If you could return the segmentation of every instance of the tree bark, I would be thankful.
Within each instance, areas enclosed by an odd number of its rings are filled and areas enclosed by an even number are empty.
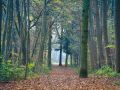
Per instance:
[[[90,57],[91,61],[90,59],[91,63],[91,66],[92,70],[97,69],[97,52],[96,41],[94,39],[96,36],[94,30],[95,32],[94,27],[94,16],[92,12],[93,12],[93,6],[92,8],[93,4],[94,6],[93,1],[90,1],[90,10],[89,23],[89,47],[90,53]]]
[[[66,68],[68,65],[68,54],[66,52],[66,56],[65,65]]]
[[[111,67],[112,67],[112,63],[110,55],[110,48],[106,46],[110,45],[109,44],[108,35],[107,22],[107,16],[108,6],[107,1],[109,0],[103,0],[103,28],[104,40],[105,48],[107,61],[107,65]]]
[[[115,28],[116,42],[116,71],[120,73],[120,0],[115,0]]]
[[[61,30],[60,43],[60,51],[59,62],[59,66],[62,66],[62,50],[63,52],[62,47],[62,41],[63,37],[62,39],[63,35],[63,27]]]
[[[49,33],[47,34],[49,34],[48,43],[48,66],[51,70],[51,48],[52,50],[51,45],[51,41],[52,35],[52,31],[53,30],[49,29]]]
[[[81,57],[80,62],[81,60],[80,65],[80,75],[78,76],[83,77],[85,78],[88,77],[87,63],[87,57],[88,45],[87,47],[88,41],[88,14],[89,10],[90,0],[83,0],[83,13],[82,17],[83,15],[82,20],[82,35],[81,48]]]
[[[8,28],[7,33],[7,38],[6,51],[5,60],[8,60],[9,56],[11,53],[11,47],[10,47],[12,43],[11,38],[11,33],[13,29],[13,0],[9,0],[11,1],[8,1],[8,5],[7,9],[8,15],[8,25],[7,30]]]
[[[74,55],[70,54],[70,63],[72,67],[73,65],[73,56]]]
[[[0,0],[0,64],[1,64],[2,60],[2,48],[1,41],[2,41],[1,38],[2,33],[1,35],[2,29],[2,0]],[[1,66],[1,65],[0,65],[0,66]]]
[[[100,20],[100,16],[98,4],[98,0],[94,0],[95,4],[95,8],[97,8],[95,10],[96,14],[95,12],[96,26],[97,38],[98,52],[98,58],[99,64],[98,62],[99,68],[103,67],[101,66],[105,64],[105,59],[103,51],[103,47],[102,36],[102,28],[99,26],[101,26],[100,23],[101,25]]]

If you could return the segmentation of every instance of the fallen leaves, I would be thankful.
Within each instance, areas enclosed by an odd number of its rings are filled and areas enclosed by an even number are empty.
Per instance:
[[[98,76],[96,77],[92,76],[88,78],[79,78],[77,74],[70,68],[63,67],[53,66],[53,70],[48,74],[50,75],[43,75],[39,77],[41,78],[35,78],[28,80],[14,81],[16,82],[2,83],[0,85],[0,90],[120,90],[120,87],[113,85],[113,82],[120,80],[119,78],[108,78],[98,77]]]

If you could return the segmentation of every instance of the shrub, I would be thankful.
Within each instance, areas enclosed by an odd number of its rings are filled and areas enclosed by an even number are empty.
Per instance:
[[[28,76],[33,76],[34,72],[33,73],[33,69],[35,65],[34,63],[29,63],[28,66]]]
[[[95,74],[107,77],[115,77],[120,76],[120,75],[111,68],[108,66],[104,66],[95,72],[97,73]]]
[[[2,61],[2,64],[0,66],[0,81],[5,82],[7,82],[13,80],[21,79],[24,75],[24,68],[16,67],[14,67],[11,61],[12,60],[8,60],[7,62]]]

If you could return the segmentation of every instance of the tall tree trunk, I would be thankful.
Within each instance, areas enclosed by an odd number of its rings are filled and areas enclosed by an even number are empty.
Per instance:
[[[103,0],[103,28],[104,40],[105,48],[107,61],[107,65],[111,67],[112,67],[112,64],[110,54],[110,48],[106,46],[110,45],[109,44],[108,36],[107,23],[107,16],[108,6],[107,1],[109,0]]]
[[[27,41],[27,11],[26,4],[26,0],[23,0],[24,13],[23,20],[24,18],[23,22],[23,26],[21,32],[20,36],[21,34],[21,42],[22,56],[22,64],[25,65],[26,65],[27,55],[27,46],[26,48],[27,44],[26,45]]]
[[[47,34],[49,34],[48,41],[48,66],[51,70],[51,48],[52,50],[51,45],[51,41],[52,35],[52,31],[53,30],[49,29],[49,33]]]
[[[39,30],[37,36],[36,40],[35,38],[33,49],[31,54],[31,58],[33,58],[37,45],[39,38],[40,38],[41,30]]]
[[[60,49],[59,62],[59,66],[62,66],[62,43],[63,31],[63,27],[61,30],[60,43]]]
[[[2,0],[0,0],[0,64],[1,64],[2,60],[2,49],[1,40],[2,42],[1,38],[2,34],[1,35],[2,29]],[[0,66],[1,66],[1,65],[0,65]]]
[[[89,10],[90,0],[83,0],[83,13],[82,17],[83,15],[82,20],[82,35],[81,48],[81,57],[80,62],[81,60],[80,65],[80,75],[78,76],[83,77],[87,77],[88,76],[87,63],[87,57],[88,45],[87,47],[88,41],[88,14]]]
[[[97,38],[98,52],[98,58],[99,62],[98,65],[99,63],[99,68],[103,66],[102,65],[106,64],[105,63],[105,59],[103,51],[103,47],[102,36],[102,28],[99,26],[101,26],[100,23],[101,25],[100,20],[100,16],[98,4],[98,0],[94,0],[95,4],[95,6],[96,10],[95,8],[96,15],[95,16],[96,20],[96,24]]]
[[[47,30],[47,14],[46,16],[47,10],[47,2],[48,1],[44,0],[44,8],[43,21],[43,29],[41,35],[42,33],[41,42],[41,50],[39,54],[42,54],[40,56],[42,57],[39,57],[40,59],[41,64],[43,64],[43,59],[44,59],[43,55],[45,42],[46,38]]]
[[[66,52],[66,56],[65,65],[66,68],[68,65],[68,54]]]
[[[94,21],[93,23],[94,19],[93,14],[92,15],[93,9],[92,5],[93,7],[93,1],[90,1],[90,10],[89,23],[89,46],[90,54],[91,62],[91,66],[92,70],[96,69],[97,67],[97,53],[96,40],[95,42],[94,37],[96,37],[95,33],[94,32]]]
[[[72,67],[73,65],[73,56],[74,55],[70,54],[70,63]]]
[[[5,18],[5,27],[3,32],[2,45],[2,53],[5,57],[6,44],[6,40],[7,32],[8,20],[8,11],[7,14]]]
[[[30,14],[29,16],[30,12],[30,0],[27,0],[27,60],[29,64],[30,62]]]
[[[62,66],[62,42],[60,42],[60,51],[59,62],[59,66]]]
[[[116,42],[116,71],[120,73],[120,0],[115,0],[115,28]]]
[[[7,33],[7,39],[6,50],[6,54],[5,59],[8,60],[9,56],[11,53],[11,47],[10,47],[12,43],[11,38],[11,33],[13,29],[13,0],[9,0],[11,1],[8,1],[8,5],[7,9],[8,7],[7,13],[8,11],[8,25],[7,30],[8,28]]]
[[[45,46],[44,48],[46,42],[47,41],[45,41],[47,37],[46,38],[47,34],[47,28],[48,30],[47,25],[47,13],[46,15],[47,11],[47,2],[48,1],[44,0],[44,8],[43,19],[43,23],[41,24],[43,24],[41,33],[40,44],[39,54],[38,59],[36,62],[35,72],[37,72],[38,72],[37,68],[40,68],[44,62],[43,58],[44,59],[43,55],[44,51]],[[37,70],[37,71],[36,71],[36,70]]]
[[[114,29],[115,31],[115,0],[110,1],[112,2],[112,7],[111,11],[112,13],[111,17],[112,19],[112,23],[113,35],[115,34]],[[115,49],[112,49],[111,52],[111,57],[112,63],[112,67],[115,71],[115,58],[116,56]],[[115,45],[115,38],[112,38],[112,44]]]
[[[29,10],[29,6],[30,2],[31,1],[27,0],[26,4],[27,3],[26,11],[27,9],[27,15],[26,19],[27,23],[26,21],[27,25],[26,23],[27,27],[26,25],[27,29],[27,35],[26,40],[27,38],[26,42],[27,46],[26,44],[26,50],[27,54],[26,59],[26,65],[25,76],[25,80],[27,77],[28,69],[28,65],[30,62],[30,23]]]
[[[21,45],[19,53],[19,64],[24,64],[23,54],[22,56],[23,52],[23,51],[22,47],[24,43],[23,42],[23,29],[22,31],[24,24],[23,26],[23,22],[21,22],[25,20],[21,20],[24,18],[22,18],[23,16],[23,12],[24,11],[20,12],[20,0],[16,0],[16,11],[18,23],[18,34],[20,38],[20,40],[21,44],[20,42]],[[22,6],[22,8],[23,8],[23,7]],[[21,60],[23,61],[20,61]]]

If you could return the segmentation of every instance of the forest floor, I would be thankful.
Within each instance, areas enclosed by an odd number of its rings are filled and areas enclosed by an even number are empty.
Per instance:
[[[120,81],[120,78],[107,78],[95,76],[92,76],[88,78],[79,78],[79,76],[73,71],[74,70],[68,67],[67,68],[65,67],[53,66],[53,68],[51,72],[47,75],[42,75],[38,78],[36,78],[28,80],[15,81],[7,83],[0,83],[0,90],[120,90],[120,87],[113,84],[114,82],[119,81]]]

